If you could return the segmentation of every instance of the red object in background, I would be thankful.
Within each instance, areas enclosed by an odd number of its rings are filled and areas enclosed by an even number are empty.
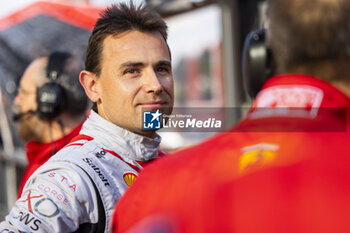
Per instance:
[[[44,14],[51,17],[71,25],[89,30],[92,30],[97,18],[99,17],[99,14],[102,9],[101,8],[97,8],[87,4],[76,4],[78,3],[72,5],[68,4],[49,2],[36,2],[4,18],[0,19],[0,31],[4,30],[40,14]]]
[[[0,76],[0,81],[5,83],[5,94],[9,94],[12,99],[14,96],[15,86],[17,82],[30,62],[36,58],[47,55],[53,51],[68,51],[83,59],[91,31],[102,9],[85,4],[68,4],[49,2],[36,2],[6,17],[0,19],[0,73],[4,75]]]

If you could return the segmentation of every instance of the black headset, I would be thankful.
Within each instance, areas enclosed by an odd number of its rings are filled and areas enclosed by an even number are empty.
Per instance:
[[[37,107],[37,114],[41,119],[52,120],[56,117],[66,108],[67,98],[66,91],[64,87],[57,82],[60,77],[63,73],[64,66],[67,60],[71,55],[65,52],[54,52],[50,54],[46,71],[47,71],[47,78],[50,80],[42,86],[37,89],[36,97]]]
[[[249,95],[254,99],[260,90],[267,79],[272,76],[274,71],[273,62],[272,56],[270,51],[266,45],[265,39],[266,29],[261,29],[256,31],[249,33],[245,40],[243,50],[243,65],[242,69],[243,73],[243,83],[246,90]]]

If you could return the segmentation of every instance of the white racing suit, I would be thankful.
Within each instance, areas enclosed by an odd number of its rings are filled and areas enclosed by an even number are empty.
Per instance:
[[[126,189],[132,183],[145,162],[152,160],[159,156],[159,146],[161,138],[158,134],[154,139],[146,138],[123,129],[102,118],[96,113],[92,111],[84,124],[79,135],[33,174],[25,185],[22,195],[17,201],[6,218],[0,225],[0,232],[110,232],[110,222],[114,207],[116,202]]]

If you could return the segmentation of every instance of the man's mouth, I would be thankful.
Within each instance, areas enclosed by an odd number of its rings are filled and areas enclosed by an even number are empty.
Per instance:
[[[151,101],[147,102],[139,103],[138,105],[142,107],[149,108],[162,108],[167,107],[167,102],[165,101]]]

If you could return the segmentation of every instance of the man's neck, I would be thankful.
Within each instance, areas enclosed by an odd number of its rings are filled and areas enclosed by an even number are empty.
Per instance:
[[[44,131],[43,133],[42,131],[42,137],[41,142],[44,143],[55,141],[60,139],[72,132],[78,125],[82,123],[85,118],[85,116],[81,116],[74,119],[61,118],[59,119],[53,120],[50,124],[48,121]]]

